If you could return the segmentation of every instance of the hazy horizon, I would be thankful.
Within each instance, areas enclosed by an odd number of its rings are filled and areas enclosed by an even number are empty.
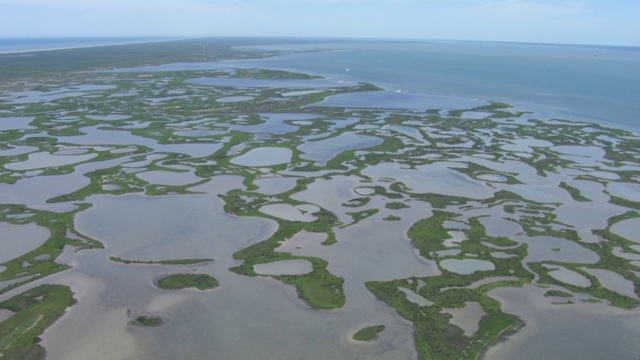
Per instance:
[[[557,44],[627,46],[640,46],[640,3],[632,0],[597,1],[589,0],[493,0],[489,1],[465,0],[452,2],[405,0],[276,0],[270,1],[244,0],[186,0],[178,4],[164,0],[143,0],[134,2],[94,0],[87,1],[63,0],[52,3],[42,0],[0,0],[0,38],[141,37],[273,37],[371,39],[485,41]]]

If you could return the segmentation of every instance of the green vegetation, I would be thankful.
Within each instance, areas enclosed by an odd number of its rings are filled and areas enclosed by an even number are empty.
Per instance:
[[[332,245],[336,240],[332,228],[337,222],[336,216],[322,208],[320,211],[313,214],[319,218],[312,222],[297,222],[274,218],[279,224],[278,230],[268,239],[239,251],[234,254],[234,259],[245,260],[242,265],[229,269],[238,274],[250,276],[258,276],[252,269],[255,264],[292,259],[304,259],[310,262],[314,266],[311,273],[300,275],[270,276],[287,284],[294,285],[300,298],[315,309],[329,309],[341,307],[346,301],[342,287],[343,279],[330,273],[326,269],[328,263],[321,259],[313,257],[302,257],[274,251],[281,242],[292,237],[302,230],[327,233],[328,237],[322,245]],[[222,197],[225,202],[225,210],[236,215],[251,216],[265,216],[256,210],[265,203],[263,197],[252,194],[256,198],[247,198],[247,194],[237,191],[233,191]],[[286,193],[279,195],[285,202],[294,205],[298,205],[288,198]],[[298,183],[297,191],[306,186],[303,181]]]
[[[193,287],[202,290],[206,290],[215,288],[219,285],[216,279],[207,274],[173,274],[160,278],[157,282],[157,286],[162,289],[181,289]]]
[[[386,204],[385,203],[385,207],[391,209],[402,209],[409,208],[409,206],[404,203],[400,202],[391,202]]]
[[[294,275],[272,276],[282,281],[287,284],[295,285],[299,297],[313,308],[318,309],[332,309],[342,307],[346,301],[342,286],[344,280],[333,275],[323,268],[317,269],[314,268],[314,271],[308,274],[300,275]]]
[[[580,190],[569,185],[565,182],[561,182],[559,186],[561,188],[567,191],[575,201],[586,202],[592,201],[591,200],[581,195],[581,194]]]
[[[344,225],[344,227],[355,224],[365,219],[378,213],[380,209],[368,209],[370,210],[365,210],[357,212],[347,212],[346,214],[351,216],[353,220],[353,222],[349,224]]]
[[[401,220],[401,218],[397,216],[391,215],[388,216],[382,219],[384,221],[397,221]]]
[[[46,352],[39,344],[39,335],[65,313],[66,309],[76,302],[70,289],[64,286],[56,285],[42,285],[15,296],[10,299],[0,303],[0,308],[11,310],[14,314],[6,320],[0,323],[0,358],[13,359],[44,359]]]
[[[376,326],[371,326],[363,328],[357,332],[352,336],[353,339],[359,341],[374,341],[378,339],[379,333],[385,329],[385,325],[374,325]]]
[[[237,50],[235,47],[244,43],[254,45],[258,43],[269,44],[270,40],[214,39],[191,39],[166,42],[156,42],[125,45],[70,49],[66,50],[33,52],[28,56],[17,56],[10,54],[0,55],[0,82],[4,83],[52,77],[70,76],[77,72],[95,69],[109,69],[120,66],[124,67],[150,65],[178,62],[202,62],[226,59],[252,58],[275,54],[274,52]]]
[[[139,260],[129,260],[111,256],[109,258],[110,261],[126,264],[149,264],[172,265],[185,265],[200,264],[215,261],[212,259],[205,258],[199,259],[186,259],[164,260],[147,261]]]
[[[23,223],[17,220],[21,214],[31,214],[25,223],[34,223],[49,230],[51,234],[47,240],[39,247],[7,262],[0,264],[6,268],[0,275],[0,281],[11,280],[24,277],[24,280],[0,289],[0,294],[27,283],[67,269],[69,267],[54,260],[62,253],[65,246],[75,246],[79,250],[95,248],[102,248],[102,244],[92,239],[79,235],[73,227],[73,218],[75,214],[88,208],[87,205],[80,206],[77,210],[64,213],[56,213],[28,208],[22,205],[0,205],[0,220],[15,224]],[[26,263],[31,265],[25,268]]]
[[[135,318],[135,319],[131,321],[131,324],[139,326],[148,327],[156,327],[164,325],[165,321],[160,317],[153,316],[149,315],[140,315]]]
[[[422,357],[427,358],[458,359],[475,359],[482,350],[497,338],[522,326],[522,321],[511,315],[501,312],[499,303],[488,296],[487,292],[493,288],[503,286],[518,286],[531,280],[533,275],[522,267],[522,260],[527,253],[525,245],[503,250],[517,256],[502,259],[494,258],[488,255],[492,250],[482,243],[486,242],[504,246],[511,246],[519,244],[507,238],[487,236],[484,228],[476,216],[468,219],[470,228],[462,231],[467,235],[467,240],[460,242],[457,246],[462,253],[477,254],[478,258],[494,263],[495,269],[491,271],[476,272],[466,275],[457,274],[442,269],[443,275],[425,278],[402,279],[384,282],[378,281],[366,282],[366,286],[377,298],[391,306],[402,316],[413,323],[416,329],[416,345]],[[432,216],[418,221],[407,232],[414,245],[426,259],[437,260],[436,251],[447,249],[444,245],[444,240],[451,238],[443,223],[461,217],[456,213],[434,210]],[[461,307],[467,302],[478,302],[487,315],[480,320],[480,330],[472,337],[463,335],[462,330],[450,324],[447,316],[442,313],[442,309]],[[399,291],[397,287],[408,287],[419,295],[431,301],[433,305],[419,306],[408,300],[403,292]],[[491,283],[474,288],[465,288],[470,284],[490,276],[514,276],[519,279],[513,282],[501,281]],[[425,284],[418,289],[418,280]]]
[[[402,316],[414,324],[416,345],[422,358],[448,359],[475,359],[482,350],[495,339],[509,331],[513,331],[522,326],[522,321],[511,315],[500,312],[500,304],[486,295],[486,291],[491,288],[487,286],[472,290],[462,289],[446,291],[439,295],[439,290],[443,284],[440,280],[438,285],[420,289],[419,294],[429,296],[429,300],[437,300],[434,305],[421,307],[407,300],[405,294],[398,290],[399,285],[407,286],[405,280],[396,280],[387,282],[366,282],[366,286],[377,298],[391,306]],[[487,314],[480,322],[480,330],[471,338],[462,335],[462,330],[450,324],[447,316],[441,312],[443,308],[457,305],[461,306],[467,301],[479,301]],[[424,281],[430,281],[427,277]]]
[[[366,205],[372,199],[368,197],[364,197],[362,198],[358,198],[352,199],[347,202],[343,203],[342,206],[349,207],[358,207]]]
[[[546,297],[558,297],[569,298],[573,297],[573,295],[569,293],[563,291],[557,290],[549,290],[543,295]]]

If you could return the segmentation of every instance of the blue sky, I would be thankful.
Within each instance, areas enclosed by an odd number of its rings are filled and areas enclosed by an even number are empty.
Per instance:
[[[330,37],[481,40],[640,46],[640,0],[384,0],[0,0],[0,37],[125,36],[263,36]]]

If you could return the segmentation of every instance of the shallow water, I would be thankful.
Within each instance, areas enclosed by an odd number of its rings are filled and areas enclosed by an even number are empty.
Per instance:
[[[581,287],[588,287],[591,285],[591,281],[585,276],[574,271],[568,269],[564,267],[556,265],[544,265],[547,269],[554,269],[548,272],[548,275],[557,280],[574,286]]]
[[[296,193],[291,196],[294,200],[307,202],[315,204],[334,213],[342,223],[346,224],[351,222],[351,217],[345,213],[353,211],[355,209],[340,205],[354,198],[359,197],[358,194],[363,195],[357,188],[360,184],[360,178],[343,176],[334,176],[330,179],[319,179],[307,186],[307,190]],[[372,207],[368,204],[365,208],[357,208],[359,210]]]
[[[217,97],[216,102],[225,103],[232,103],[237,102],[248,101],[254,99],[254,97],[248,96],[230,96],[228,97],[218,98]]]
[[[1,322],[7,319],[13,315],[14,313],[8,310],[4,309],[0,309],[0,322]]]
[[[607,190],[613,195],[621,198],[626,199],[633,201],[640,202],[640,184],[636,183],[626,183],[614,182],[610,182],[607,186]]]
[[[300,275],[310,273],[313,269],[313,265],[306,260],[296,259],[294,260],[286,260],[267,263],[257,264],[253,267],[254,271],[259,274],[264,275]]]
[[[291,149],[278,147],[261,147],[259,148],[254,148],[243,154],[230,160],[231,163],[244,166],[272,166],[280,164],[284,164],[290,162],[293,153]]]
[[[397,164],[389,163],[383,163],[378,165],[368,167],[362,171],[363,174],[374,178],[386,177],[391,176],[397,181],[403,182],[409,189],[408,192],[421,193],[434,193],[478,199],[487,198],[493,196],[494,191],[482,182],[473,179],[465,175],[450,169],[446,163],[436,163],[428,165],[415,166],[415,170],[403,168]]]
[[[638,299],[638,296],[635,292],[635,288],[634,283],[626,279],[620,275],[614,272],[608,270],[598,269],[584,267],[581,269],[596,277],[601,284],[603,286],[622,295],[633,298],[634,299]]]
[[[173,134],[177,135],[191,137],[199,137],[212,136],[225,134],[228,132],[226,131],[204,130],[186,130],[184,131],[177,131]]]
[[[490,216],[486,217],[481,217],[479,220],[481,224],[485,227],[487,236],[491,236],[498,237],[502,236],[507,237],[511,237],[516,234],[523,231],[521,226],[516,222],[507,220],[503,218],[495,216]]]
[[[407,300],[414,303],[419,306],[429,306],[434,304],[434,303],[426,299],[420,295],[407,288],[402,287],[398,287],[398,290],[402,291],[406,296]]]
[[[555,261],[575,263],[582,263],[587,264],[599,262],[599,256],[594,252],[571,241],[559,238],[555,238],[550,236],[540,236],[528,237],[524,236],[517,236],[511,239],[520,242],[525,242],[529,245],[527,249],[528,253],[524,260],[525,263],[543,261]]]
[[[337,136],[322,140],[316,141],[308,141],[297,147],[297,149],[304,153],[300,155],[301,158],[315,161],[317,165],[324,166],[330,160],[344,151],[371,147],[382,143],[383,139],[378,137],[368,136],[350,132],[345,132]]]
[[[0,264],[22,255],[38,247],[42,244],[50,237],[50,231],[46,228],[42,227],[32,223],[21,225],[12,224],[4,222],[0,222],[0,246],[3,250],[0,253]]]
[[[103,130],[98,129],[98,126],[81,128],[86,135],[69,137],[60,137],[59,141],[67,142],[80,145],[125,145],[146,146],[158,152],[177,153],[185,154],[195,158],[208,156],[214,153],[222,147],[223,143],[193,144],[159,144],[157,140],[133,135],[129,131]]]
[[[275,177],[271,178],[263,178],[257,179],[253,181],[254,185],[258,186],[257,192],[267,195],[273,195],[282,193],[286,191],[290,190],[295,187],[297,180],[296,178],[288,177]]]
[[[466,336],[473,336],[479,329],[479,324],[482,318],[486,314],[479,303],[475,302],[467,302],[464,307],[460,308],[443,309],[443,312],[451,315],[450,323],[461,328]]]
[[[619,222],[615,224],[611,227],[611,231],[616,234],[621,236],[633,242],[640,243],[640,235],[638,230],[640,229],[640,218],[632,218]]]
[[[35,127],[28,124],[36,118],[30,117],[0,117],[0,131],[11,130],[22,130],[35,129]]]
[[[640,351],[640,343],[635,340],[640,337],[640,310],[636,309],[631,311],[614,308],[604,304],[595,304],[579,303],[571,305],[552,305],[550,299],[542,296],[547,290],[526,284],[523,288],[502,288],[491,290],[488,294],[501,302],[503,311],[518,315],[526,322],[525,328],[515,335],[511,336],[508,341],[489,349],[483,358],[498,360],[520,358],[543,359],[621,359],[625,358],[634,359]]]
[[[383,91],[377,92],[350,93],[331,96],[316,105],[325,106],[334,106],[352,108],[370,108],[372,104],[376,104],[376,108],[389,109],[414,109],[418,110],[441,109],[460,109],[471,108],[488,104],[484,101],[452,96],[430,95],[416,93]]]
[[[326,87],[326,88],[358,85],[354,82],[345,82],[326,79],[296,79],[280,80],[233,78],[198,78],[188,80],[188,82],[201,85],[218,86],[244,88],[258,87],[277,88],[309,88]]]
[[[201,181],[206,179],[197,176],[192,172],[183,172],[163,171],[157,170],[159,171],[150,171],[138,173],[135,176],[141,179],[152,184],[162,185],[179,186],[187,185]]]
[[[37,151],[38,149],[37,147],[27,146],[17,146],[15,147],[10,149],[4,150],[0,150],[0,156],[14,156],[24,154],[31,152]]]
[[[317,206],[308,204],[304,205],[298,205],[294,206],[289,204],[268,204],[270,205],[265,205],[259,208],[259,211],[267,215],[290,221],[311,222],[317,220],[317,216],[311,215],[321,209]]]
[[[271,358],[370,358],[375,355],[385,359],[417,359],[411,335],[413,329],[389,308],[379,302],[362,287],[357,296],[348,296],[348,305],[337,311],[313,311],[299,300],[293,288],[269,279],[243,277],[231,273],[226,269],[237,262],[231,257],[234,252],[266,237],[275,230],[273,222],[264,219],[229,216],[222,211],[222,200],[212,195],[146,197],[134,195],[118,196],[94,196],[89,199],[95,206],[77,216],[76,225],[83,232],[105,242],[108,250],[79,253],[79,266],[58,276],[56,281],[78,285],[80,302],[43,337],[50,359],[83,359],[100,348],[117,358],[131,356],[142,359],[199,359],[213,352],[224,358],[252,358],[264,356]],[[130,259],[152,259],[167,258],[212,257],[217,261],[201,267],[197,271],[211,273],[221,283],[218,289],[204,292],[190,291],[167,292],[153,287],[153,280],[163,274],[185,271],[179,266],[141,266],[110,263],[106,258],[110,253]],[[387,328],[376,343],[363,346],[347,341],[351,330],[371,321],[385,324]],[[150,329],[126,327],[128,309],[153,312],[168,319],[167,326]],[[237,179],[226,178],[193,188],[198,191],[216,191],[225,192],[238,183]],[[291,341],[291,333],[314,340],[309,342]],[[71,336],[82,344],[68,347],[63,339]],[[189,344],[175,343],[174,338],[189,338]],[[166,297],[177,293],[185,296]]]
[[[114,114],[111,114],[107,115],[86,115],[87,117],[88,118],[96,120],[109,121],[115,121],[128,119],[132,117],[133,116],[127,115]]]
[[[99,155],[95,153],[79,155],[54,155],[44,152],[40,152],[38,153],[30,153],[27,161],[9,163],[5,165],[5,168],[12,170],[30,170],[51,167],[57,167],[69,165],[87,161]]]
[[[443,268],[449,271],[464,275],[472,273],[478,271],[486,271],[495,269],[495,265],[489,261],[473,259],[445,259],[438,264]]]

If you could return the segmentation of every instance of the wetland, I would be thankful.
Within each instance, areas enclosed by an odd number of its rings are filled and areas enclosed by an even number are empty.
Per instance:
[[[98,353],[109,359],[199,359],[214,353],[220,358],[507,359],[518,356],[560,358],[579,353],[585,359],[611,354],[638,357],[640,336],[640,247],[637,232],[640,216],[640,137],[632,131],[484,98],[401,91],[351,65],[349,74],[317,64],[316,72],[290,65],[297,55],[303,68],[309,56],[353,58],[355,53],[332,51],[349,45],[309,40],[299,51],[279,50],[280,41],[261,39],[204,39],[120,46],[35,53],[22,62],[0,54],[0,65],[16,69],[0,74],[0,358],[87,359]],[[36,66],[56,62],[49,72]]]

